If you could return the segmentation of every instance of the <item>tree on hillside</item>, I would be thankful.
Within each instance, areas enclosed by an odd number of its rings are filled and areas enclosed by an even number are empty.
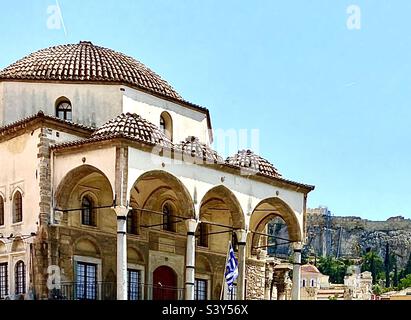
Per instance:
[[[318,267],[319,271],[325,275],[328,275],[331,283],[340,284],[344,283],[344,278],[346,274],[348,266],[351,264],[349,261],[341,259],[337,259],[333,257],[326,257],[324,258],[320,258],[320,260],[318,264]]]
[[[405,276],[411,274],[411,254],[410,252],[409,258],[407,264],[405,268]]]
[[[387,241],[386,246],[384,263],[385,275],[386,284],[386,288],[389,288],[390,286],[390,277],[391,265],[390,260],[391,260],[389,243]]]
[[[399,285],[399,289],[402,289],[400,290],[411,287],[411,274],[410,274],[405,278],[401,279]]]
[[[373,284],[376,284],[378,279],[380,278],[379,274],[383,273],[384,275],[384,263],[380,256],[374,251],[370,250],[372,251],[370,251],[364,255],[362,259],[363,261],[361,269],[362,272],[367,271],[371,272],[373,280]]]

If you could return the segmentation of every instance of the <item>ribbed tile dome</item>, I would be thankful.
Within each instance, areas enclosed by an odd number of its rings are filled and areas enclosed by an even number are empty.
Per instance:
[[[182,153],[187,154],[193,157],[199,158],[205,161],[210,161],[216,163],[223,163],[224,161],[222,157],[218,155],[218,153],[209,147],[205,144],[201,143],[198,138],[193,136],[189,136],[183,141],[175,146],[175,150]]]
[[[105,48],[93,45],[91,42],[83,41],[78,44],[72,44],[62,45],[40,50],[25,57],[6,68],[0,72],[0,80],[40,80],[63,81],[87,81],[120,83],[137,87],[151,92],[160,94],[175,99],[182,100],[181,96],[164,80],[158,75],[137,60],[118,52]]]
[[[238,152],[238,153],[231,157],[227,158],[226,163],[233,166],[244,168],[246,168],[252,171],[258,172],[266,176],[273,177],[281,177],[281,175],[275,167],[270,162],[263,158],[257,155],[250,150],[242,150]]]
[[[92,138],[121,136],[152,145],[158,145],[172,149],[173,144],[167,137],[158,127],[136,114],[124,113],[107,122],[99,128],[92,134]]]

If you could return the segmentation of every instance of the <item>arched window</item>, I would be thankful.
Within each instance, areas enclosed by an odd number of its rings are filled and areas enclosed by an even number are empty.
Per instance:
[[[167,112],[163,112],[160,117],[160,128],[163,133],[172,141],[173,139],[173,122],[171,117],[169,113]]]
[[[135,210],[130,210],[127,216],[127,233],[136,235],[140,234],[139,233],[138,212]]]
[[[232,234],[232,246],[234,251],[237,252],[238,252],[238,240],[237,235],[235,231],[233,231]]]
[[[17,223],[22,222],[23,215],[22,200],[22,196],[20,192],[21,191],[16,191],[13,198],[13,223]]]
[[[69,100],[65,99],[59,99],[56,104],[56,116],[61,119],[65,120],[72,121],[72,108],[71,103]]]
[[[174,232],[175,232],[175,226],[173,214],[173,210],[170,204],[168,203],[167,203],[163,205],[163,211],[162,209],[163,215],[163,230]]]
[[[303,279],[302,282],[302,287],[306,287],[306,279]]]
[[[3,226],[5,222],[4,221],[4,201],[2,196],[0,196],[0,226]]]
[[[25,266],[24,262],[20,260],[16,263],[15,268],[15,293],[18,294],[25,294],[26,292],[26,279]]]
[[[96,216],[95,212],[94,203],[90,196],[84,196],[82,200],[82,224],[85,225],[92,226],[96,226]]]
[[[315,280],[313,279],[311,279],[311,287],[315,287]]]
[[[197,226],[196,236],[198,240],[198,245],[202,247],[208,247],[208,225],[204,223],[200,223],[198,227]]]

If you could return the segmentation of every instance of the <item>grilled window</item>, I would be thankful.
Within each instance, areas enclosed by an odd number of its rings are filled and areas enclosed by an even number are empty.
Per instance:
[[[138,212],[131,209],[127,216],[127,233],[130,234],[138,235],[139,234],[138,219]]]
[[[4,201],[2,197],[0,195],[0,226],[4,225],[5,221],[4,223]]]
[[[200,223],[200,224],[197,229],[197,233],[198,245],[202,247],[208,247],[208,225],[204,223]]]
[[[25,294],[26,292],[26,282],[25,265],[23,261],[18,261],[15,266],[15,293],[18,294]]]
[[[195,279],[195,300],[207,300],[208,282],[207,280],[201,279]]]
[[[128,269],[128,300],[140,300],[141,298],[141,271],[138,270]]]
[[[68,101],[62,101],[58,103],[56,107],[56,116],[61,119],[69,121],[72,121],[72,107],[70,102]]]
[[[22,222],[23,214],[22,209],[23,211],[22,204],[22,196],[20,192],[18,191],[14,194],[13,201],[13,223],[15,223]]]
[[[77,262],[76,269],[76,298],[79,300],[97,300],[97,265],[89,263]]]
[[[0,300],[5,298],[8,294],[8,264],[6,263],[1,263],[0,266]]]
[[[175,225],[173,217],[173,211],[171,206],[167,203],[163,206],[163,230],[174,232],[175,232]]]
[[[92,226],[96,226],[96,217],[94,205],[93,200],[88,196],[84,196],[82,200],[82,224],[85,225]]]

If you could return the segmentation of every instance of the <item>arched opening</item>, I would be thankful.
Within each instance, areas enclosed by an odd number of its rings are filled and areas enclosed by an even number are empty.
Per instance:
[[[80,227],[85,226],[115,228],[116,222],[116,217],[111,208],[114,196],[110,182],[106,176],[101,170],[89,165],[82,165],[68,172],[59,184],[56,191],[55,200],[57,210],[63,213],[62,219],[62,223]]]
[[[14,193],[13,200],[13,223],[18,223],[23,221],[23,212],[22,195],[20,191],[18,190]]]
[[[0,194],[0,226],[3,226],[5,224],[4,209],[4,200],[2,196]]]
[[[273,215],[272,219],[268,222],[267,227],[267,234],[274,236],[267,239],[267,252],[269,256],[284,259],[288,259],[292,252],[292,247],[290,241],[289,243],[289,238],[288,227],[284,220],[279,216]]]
[[[25,294],[26,292],[26,272],[25,263],[21,260],[16,263],[15,268],[15,294]]]
[[[173,122],[172,118],[168,112],[162,112],[162,114],[160,116],[160,129],[172,142],[173,140]]]
[[[245,229],[245,218],[241,207],[236,197],[229,189],[224,186],[217,186],[208,191],[201,201],[200,210],[200,226],[197,235],[199,236],[197,244],[199,245],[206,244],[210,250],[225,253],[227,252],[227,244],[230,240],[236,246],[236,240],[235,229]],[[201,235],[201,228],[204,228]]]
[[[289,245],[294,242],[300,242],[302,239],[299,222],[294,212],[285,202],[278,198],[270,198],[262,201],[258,204],[251,215],[249,241],[247,241],[248,255],[257,255],[259,251],[267,251],[269,247],[279,247],[278,244],[282,246]],[[268,237],[269,225],[273,222],[278,222],[279,230],[282,234],[273,235],[272,237]],[[276,232],[275,227],[272,231]]]
[[[57,117],[63,120],[72,121],[72,106],[70,100],[65,97],[60,97],[56,102],[55,104],[56,116]]]
[[[153,300],[177,300],[178,298],[177,280],[177,276],[173,269],[167,266],[161,266],[154,270],[153,277]]]
[[[194,205],[190,194],[181,181],[174,176],[164,171],[157,170],[145,173],[137,179],[130,193],[130,203],[141,204],[138,208],[133,207],[133,211],[139,215],[140,228],[142,233],[153,231],[175,232],[181,234],[186,234],[185,220],[189,218],[195,218]]]

